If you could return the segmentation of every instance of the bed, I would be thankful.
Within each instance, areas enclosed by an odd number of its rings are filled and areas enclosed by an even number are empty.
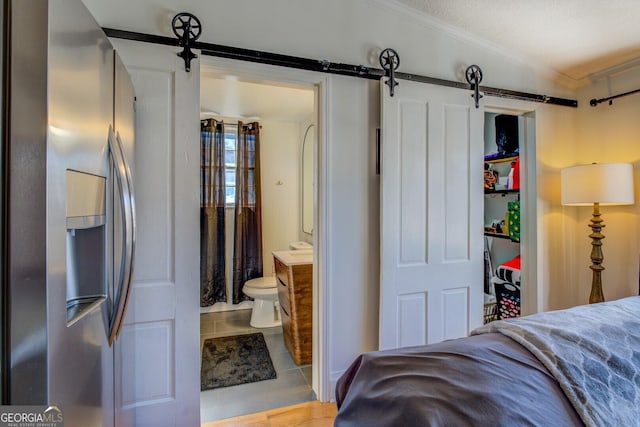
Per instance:
[[[335,427],[362,426],[627,426],[640,425],[640,296],[615,301],[493,322],[472,332],[471,336],[424,346],[366,353],[358,356],[337,382],[336,397],[339,410],[335,422]]]

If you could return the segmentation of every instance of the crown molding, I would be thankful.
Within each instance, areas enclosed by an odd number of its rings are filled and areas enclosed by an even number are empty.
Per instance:
[[[575,89],[583,84],[578,80],[574,79],[555,70],[526,55],[495,43],[471,33],[461,28],[445,22],[417,9],[411,7],[397,0],[368,0],[378,4],[381,6],[431,27],[444,32],[454,38],[466,43],[477,46],[497,54],[517,63],[525,65],[541,74],[543,76],[555,83],[571,89]]]
[[[610,77],[614,77],[640,67],[640,58],[635,58],[621,63],[587,75],[584,79],[590,83],[594,83],[604,78]]]

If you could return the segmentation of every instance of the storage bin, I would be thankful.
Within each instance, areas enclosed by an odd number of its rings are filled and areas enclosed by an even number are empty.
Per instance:
[[[494,282],[497,304],[497,319],[505,319],[515,317],[520,317],[521,305],[520,286],[512,283],[496,281]]]

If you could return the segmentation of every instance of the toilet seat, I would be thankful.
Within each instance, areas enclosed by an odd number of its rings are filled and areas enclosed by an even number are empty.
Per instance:
[[[271,287],[267,288],[268,287],[261,288],[248,286],[243,287],[243,292],[247,295],[253,298],[258,298],[272,300],[276,301],[278,299],[277,294],[277,290],[275,287]]]
[[[249,280],[245,282],[244,286],[255,289],[267,289],[276,287],[276,276],[267,276],[265,277],[260,277]]]

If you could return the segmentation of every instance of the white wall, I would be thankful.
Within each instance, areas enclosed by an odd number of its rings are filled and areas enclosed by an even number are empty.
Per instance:
[[[300,123],[275,121],[263,121],[261,132],[261,172],[262,194],[263,272],[265,276],[275,274],[272,251],[289,249],[289,243],[298,240],[298,231],[300,227],[300,177],[299,173],[300,163]]]
[[[589,106],[589,100],[629,91],[640,87],[640,75],[636,69],[597,82],[578,91],[577,98],[580,106],[576,110],[545,107],[536,112],[538,148],[538,215],[540,234],[537,250],[541,261],[539,281],[546,285],[541,296],[544,310],[559,309],[588,303],[592,274],[589,268],[591,247],[589,221],[592,209],[588,207],[563,207],[560,202],[560,171],[563,167],[592,162],[627,162],[635,164],[636,201],[640,184],[640,145],[638,139],[640,128],[637,113],[640,108],[640,96],[630,96],[616,100],[612,106],[602,104],[596,107]],[[614,206],[600,208],[605,222],[603,246],[605,270],[602,275],[605,298],[611,300],[638,294],[639,264],[640,250],[638,220],[640,206],[637,202],[634,206]]]
[[[376,51],[389,47],[396,49],[401,57],[400,71],[462,81],[461,70],[473,63],[480,65],[484,75],[483,85],[572,97],[573,92],[554,83],[559,77],[532,66],[530,61],[504,52],[487,44],[481,44],[459,32],[450,32],[389,1],[376,0],[272,1],[238,0],[231,2],[212,2],[204,0],[111,0],[84,0],[102,26],[172,36],[169,23],[175,13],[185,11],[193,13],[201,19],[204,28],[200,41],[307,57],[379,67]],[[375,170],[375,127],[379,124],[377,82],[332,75],[329,80],[327,155],[327,204],[328,226],[326,286],[329,299],[329,371],[334,381],[358,353],[377,348],[379,265],[379,185]],[[564,216],[559,205],[559,168],[569,163],[573,147],[575,109],[535,104],[539,178],[536,184],[538,203],[538,278],[543,285],[538,305],[541,309],[573,303],[572,295],[565,295],[567,275],[564,266]]]
[[[536,138],[537,180],[536,185],[538,236],[537,247],[538,269],[537,282],[542,285],[538,295],[538,307],[540,311],[564,308],[585,303],[589,300],[581,300],[570,259],[574,248],[571,242],[571,230],[566,227],[567,220],[560,202],[560,169],[572,164],[575,153],[575,135],[577,110],[543,105],[535,111],[536,125]]]
[[[379,96],[378,83],[344,77],[332,77],[330,89],[330,132],[328,136],[329,150],[328,202],[329,218],[328,243],[330,275],[326,281],[330,289],[329,299],[330,337],[330,376],[334,382],[360,352],[377,349],[378,341],[379,275],[379,178],[375,172],[375,130],[379,125]]]
[[[239,0],[220,2],[205,0],[110,0],[83,0],[102,26],[174,37],[170,21],[177,12],[191,12],[201,20],[203,28],[199,41],[318,59],[380,67],[377,55],[381,49],[392,47],[398,51],[401,61],[400,71],[464,81],[462,74],[466,65],[477,64],[483,69],[483,85],[530,91],[546,91],[553,89],[553,95],[571,95],[573,91],[555,86],[549,80],[550,75],[541,68],[532,68],[532,61],[516,53],[507,57],[504,50],[470,37],[457,30],[446,32],[427,18],[420,18],[416,12],[389,0],[297,0]],[[553,79],[560,80],[562,76],[552,75]]]
[[[632,95],[614,100],[613,105],[603,103],[595,107],[588,106],[591,98],[602,98],[640,88],[640,68],[635,68],[607,79],[603,79],[581,90],[578,94],[579,101],[583,106],[578,112],[576,147],[574,159],[575,164],[617,162],[625,162],[634,164],[636,204],[631,206],[610,206],[600,207],[605,226],[602,232],[606,237],[603,241],[604,264],[605,269],[602,274],[603,290],[606,299],[610,300],[638,294],[640,244],[639,239],[640,195],[640,122],[638,114],[640,110],[640,94]],[[567,217],[567,227],[571,228],[574,250],[573,264],[576,271],[576,280],[580,285],[581,299],[588,299],[591,282],[590,258],[591,240],[588,236],[591,231],[588,227],[592,209],[587,207],[565,207],[564,212]]]

